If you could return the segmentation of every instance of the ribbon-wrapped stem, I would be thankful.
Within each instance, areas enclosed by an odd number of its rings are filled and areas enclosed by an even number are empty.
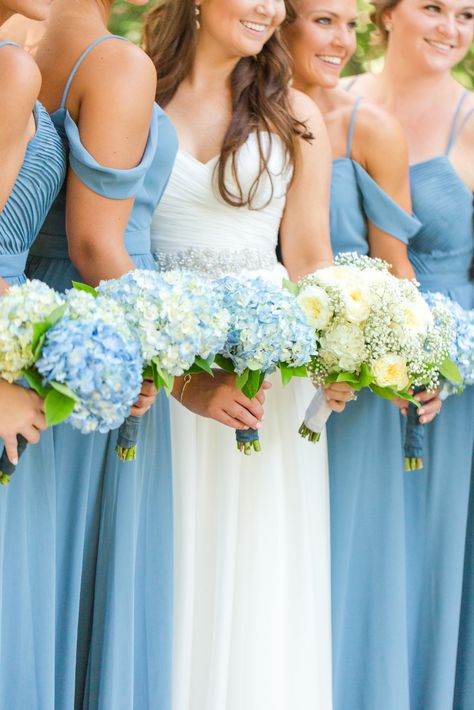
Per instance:
[[[118,433],[118,437],[116,447],[116,452],[119,459],[123,461],[132,461],[136,459],[138,436],[140,423],[140,419],[141,418],[130,414],[120,427]]]
[[[423,451],[424,429],[423,425],[419,421],[417,405],[410,403],[408,408],[405,431],[404,451],[405,455],[404,468],[405,471],[413,471],[423,469]],[[422,391],[423,388],[417,388],[415,392]]]
[[[304,420],[299,429],[299,433],[303,438],[307,438],[311,443],[315,443],[319,441],[321,434],[328,419],[332,412],[326,400],[325,391],[323,387],[318,387],[305,413]]]
[[[9,460],[5,447],[0,460],[0,485],[7,485],[15,471],[17,467]],[[20,458],[28,444],[27,440],[21,435],[17,435],[18,458]]]
[[[259,452],[261,451],[261,447],[258,430],[250,428],[246,430],[236,430],[237,449],[246,455],[250,455],[252,451]]]

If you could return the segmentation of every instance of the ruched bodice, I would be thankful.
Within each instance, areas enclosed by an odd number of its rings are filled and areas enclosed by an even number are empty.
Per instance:
[[[461,132],[467,120],[471,118],[473,111],[469,111],[458,128],[457,124],[460,110],[469,92],[464,92],[455,114],[446,153],[428,160],[412,165],[410,169],[412,198],[415,212],[424,225],[409,243],[409,255],[422,288],[428,290],[445,292],[466,308],[474,308],[474,282],[470,279],[469,272],[474,254],[474,210],[473,195],[455,171],[449,159],[449,153],[457,137]]]
[[[177,148],[177,142],[175,130],[165,113],[156,103],[154,106],[147,144],[140,163],[136,167],[125,170],[115,169],[99,164],[83,145],[78,128],[65,107],[65,102],[70,82],[68,82],[60,108],[52,114],[52,120],[67,146],[69,165],[82,182],[95,192],[108,198],[121,200],[135,195],[135,200],[125,233],[125,246],[130,256],[146,258],[147,263],[139,263],[142,268],[153,266],[150,244],[150,226],[152,215],[162,195],[168,181]],[[31,253],[34,257],[57,258],[67,258],[68,252],[65,223],[65,211],[66,189],[65,185],[54,203]],[[91,51],[97,43],[92,43],[85,52]],[[86,56],[84,52],[77,65]]]
[[[215,172],[218,156],[204,164],[183,151],[179,151],[167,189],[154,215],[152,225],[152,246],[159,268],[168,269],[178,266],[195,269],[213,276],[248,269],[271,269],[276,263],[275,251],[278,239],[278,232],[284,209],[291,172],[287,166],[283,146],[279,138],[262,133],[260,137],[265,151],[272,140],[269,162],[270,175],[263,174],[254,199],[253,208],[231,206],[222,199],[215,184]],[[247,194],[256,178],[257,135],[253,133],[239,150],[237,158],[238,173],[243,193]]]
[[[361,165],[351,158],[353,134],[357,110],[362,97],[358,97],[354,103],[349,129],[346,156],[333,161],[333,171],[331,185],[330,219],[331,241],[334,252],[355,251],[360,254],[369,254],[368,231],[368,220],[382,231],[406,243],[420,228],[420,222],[394,202]]]
[[[65,173],[65,150],[48,114],[38,101],[34,109],[36,128],[35,134],[27,145],[24,159],[11,193],[4,208],[0,213],[0,275],[11,283],[24,281],[24,273],[28,252],[63,182]]]

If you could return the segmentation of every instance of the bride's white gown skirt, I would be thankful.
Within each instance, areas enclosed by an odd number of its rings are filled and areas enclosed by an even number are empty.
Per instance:
[[[331,646],[329,521],[328,482],[325,435],[314,446],[299,437],[297,430],[314,390],[307,381],[293,381],[284,388],[276,374],[271,379],[273,386],[267,393],[264,425],[260,434],[263,450],[248,457],[236,451],[234,431],[207,419],[197,417],[172,400],[175,527],[174,692],[173,710],[331,710]]]

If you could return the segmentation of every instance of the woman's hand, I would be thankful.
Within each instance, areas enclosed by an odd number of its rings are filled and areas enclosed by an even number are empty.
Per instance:
[[[438,395],[439,390],[438,389],[434,391],[423,391],[416,394],[413,397],[423,405],[417,410],[420,424],[427,424],[431,422],[441,410],[442,402]],[[391,401],[400,409],[402,416],[407,416],[409,402],[402,398],[397,398]]]
[[[263,405],[265,401],[265,390],[271,388],[271,383],[265,381],[257,396],[250,400],[238,389],[235,383],[235,375],[219,370],[213,370],[214,378],[205,373],[193,375],[190,381],[184,386],[183,378],[176,378],[173,396],[188,409],[196,414],[213,419],[234,429],[242,430],[250,428],[257,429],[261,428],[264,415]]]
[[[11,463],[16,465],[18,461],[17,436],[21,435],[31,444],[36,444],[40,438],[40,431],[45,430],[47,426],[44,411],[44,400],[31,390],[0,380],[0,436],[3,440],[8,457]]]
[[[324,387],[326,395],[326,399],[329,406],[333,411],[340,413],[345,409],[346,403],[357,399],[357,396],[352,388],[345,382],[337,382]]]
[[[149,380],[143,380],[142,386],[140,394],[137,400],[131,409],[130,415],[141,417],[151,408],[155,401],[158,392],[153,382]]]

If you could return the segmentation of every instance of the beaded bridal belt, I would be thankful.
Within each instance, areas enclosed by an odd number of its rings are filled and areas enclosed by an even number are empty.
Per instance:
[[[273,270],[278,263],[275,252],[263,252],[252,249],[229,250],[231,249],[215,250],[208,248],[190,248],[171,252],[158,250],[153,253],[159,271],[166,271],[174,269],[183,269],[195,271],[211,278],[215,278],[230,274],[237,274],[246,271]]]

